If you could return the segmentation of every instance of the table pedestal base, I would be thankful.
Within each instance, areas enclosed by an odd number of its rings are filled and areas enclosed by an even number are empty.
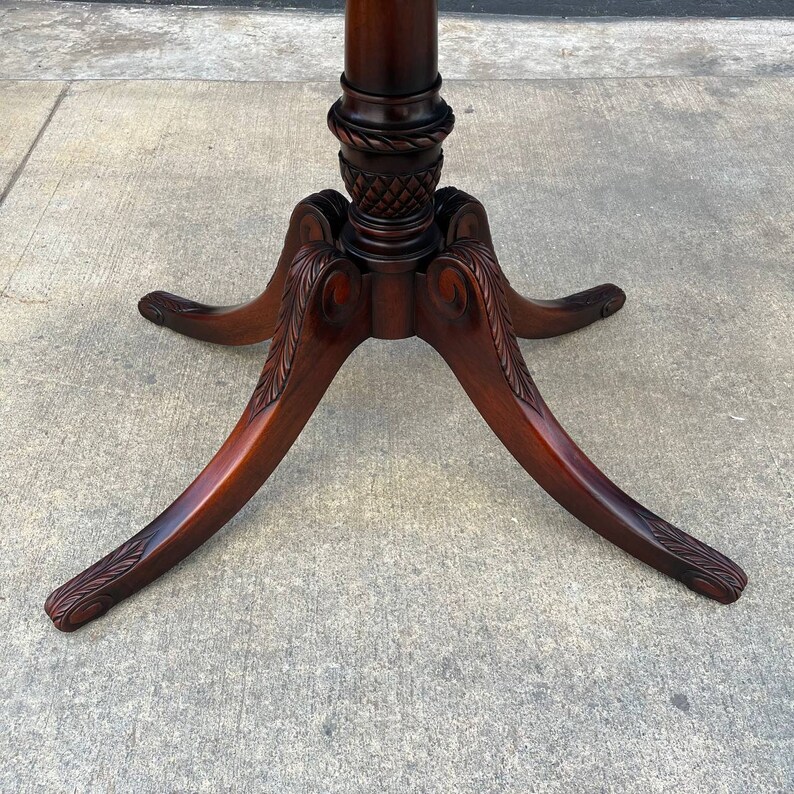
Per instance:
[[[353,204],[336,191],[323,191],[302,201],[293,213],[280,262],[264,294],[249,303],[232,307],[211,307],[159,291],[142,298],[138,308],[148,320],[191,337],[227,345],[246,345],[273,338],[261,377],[239,423],[204,471],[168,509],[129,541],[50,595],[44,607],[58,629],[70,632],[102,614],[174,566],[228,522],[256,492],[290,448],[344,361],[365,339],[423,338],[445,359],[488,424],[525,469],[559,503],[588,526],[639,559],[712,599],[729,604],[737,599],[748,581],[742,570],[723,555],[661,519],[626,495],[592,464],[554,419],[528,372],[516,338],[547,338],[573,331],[620,310],[626,298],[621,289],[608,284],[554,302],[525,299],[511,288],[497,262],[485,211],[478,201],[453,187],[437,190],[444,160],[442,144],[454,128],[455,116],[440,94],[436,0],[347,0],[345,54],[342,95],[329,112],[327,124],[340,143],[339,161],[342,177]]]
[[[374,335],[381,311],[410,318],[411,331],[435,348],[447,362],[486,421],[529,474],[566,509],[598,533],[646,563],[704,595],[726,604],[737,600],[748,580],[742,570],[726,557],[663,520],[625,494],[591,463],[555,420],[529,374],[516,339],[550,337],[576,330],[620,310],[626,297],[619,288],[607,284],[554,302],[523,299],[509,286],[496,259],[484,209],[475,199],[451,187],[435,192],[433,224],[443,242],[439,253],[427,264],[387,283],[392,306],[382,307],[374,298],[373,281],[381,274],[346,255],[341,239],[349,221],[349,203],[341,194],[327,190],[301,201],[293,214],[280,262],[264,294],[249,303],[234,307],[211,307],[158,291],[141,299],[139,309],[148,320],[194,338],[230,345],[252,344],[273,336],[263,372],[240,421],[211,462],[182,495],[153,522],[113,552],[51,594],[44,607],[58,629],[71,631],[99,616],[171,568],[227,523],[258,490],[293,444],[341,365],[357,346]]]

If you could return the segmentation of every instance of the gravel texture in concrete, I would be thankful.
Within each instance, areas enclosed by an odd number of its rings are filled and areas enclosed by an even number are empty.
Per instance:
[[[340,185],[324,118],[335,84],[88,82],[72,84],[0,211],[0,275],[3,281],[2,596],[0,787],[3,791],[334,791],[776,791],[785,789],[791,758],[792,315],[793,95],[789,80],[720,79],[453,83],[445,93],[461,117],[447,148],[446,179],[482,197],[490,210],[501,259],[515,286],[538,296],[558,295],[610,279],[625,287],[630,301],[617,317],[569,337],[521,345],[540,387],[568,430],[610,475],[649,506],[741,561],[752,581],[741,601],[727,608],[701,598],[630,558],[579,524],[534,485],[495,440],[439,358],[418,341],[368,343],[353,355],[281,468],[235,520],[177,569],[75,636],[57,634],[40,609],[47,591],[129,536],[179,493],[230,430],[256,379],[266,348],[222,349],[147,325],[135,312],[136,298],[153,287],[225,302],[255,294],[268,280],[292,204],[316,188]]]
[[[125,78],[324,81],[340,73],[343,60],[343,19],[339,13],[227,8],[167,7],[156,9],[139,6],[0,0],[0,76],[19,79],[106,79]],[[794,75],[794,20],[661,20],[639,19],[584,20],[534,19],[480,15],[476,17],[449,14],[440,18],[440,58],[445,79],[522,79],[529,78],[723,75]]]
[[[173,75],[155,46],[148,68],[128,56],[129,35],[120,31],[118,72],[107,73],[107,58],[63,50],[43,67],[53,82],[0,81],[0,624],[0,792],[362,792],[776,792],[790,789],[794,748],[791,546],[794,421],[794,81],[776,76],[452,81],[444,89],[459,121],[447,143],[444,179],[480,197],[488,207],[501,263],[516,289],[547,298],[613,280],[628,292],[627,306],[616,317],[564,338],[521,344],[534,378],[557,416],[595,462],[638,500],[742,563],[751,581],[740,602],[727,608],[702,598],[638,562],[585,528],[539,489],[498,443],[438,356],[417,340],[366,343],[350,358],[284,463],[236,519],[176,569],[77,634],[59,635],[41,610],[46,593],[134,533],[179,494],[211,456],[240,415],[260,371],[267,346],[227,349],[192,341],[146,323],[135,311],[138,297],[160,287],[204,301],[233,302],[259,293],[272,272],[293,204],[316,189],[342,186],[324,114],[339,92],[336,82],[70,81],[77,76]],[[34,49],[0,50],[3,74],[31,77]],[[0,21],[4,43],[12,33],[8,4]],[[110,25],[92,45],[107,54]],[[194,31],[195,55],[213,47]],[[221,12],[183,10],[201,21]]]

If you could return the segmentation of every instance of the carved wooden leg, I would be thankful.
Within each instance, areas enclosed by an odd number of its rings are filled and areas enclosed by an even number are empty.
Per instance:
[[[539,339],[559,336],[587,326],[598,320],[607,318],[622,308],[626,299],[625,292],[613,284],[605,284],[556,300],[541,300],[526,298],[515,291],[507,282],[505,288],[507,302],[517,336],[529,339]]]
[[[273,339],[263,372],[245,413],[215,457],[184,493],[153,522],[109,555],[52,593],[44,607],[58,629],[72,631],[97,617],[156,578],[187,556],[231,519],[267,479],[294,442],[346,357],[370,335],[370,276],[361,276],[360,271],[334,248],[325,243],[310,243],[300,248],[287,276],[283,301]]]
[[[518,337],[537,339],[554,337],[586,327],[599,319],[606,318],[620,310],[625,303],[626,295],[620,288],[612,284],[605,284],[556,300],[537,300],[523,297],[512,288],[503,275],[504,289],[515,332]],[[494,250],[486,211],[482,204],[475,198],[452,186],[435,192],[436,218],[448,245],[460,239],[470,238],[478,240]]]
[[[728,558],[661,519],[625,494],[591,463],[559,425],[537,391],[521,355],[511,321],[501,271],[490,246],[468,238],[453,244],[429,266],[426,276],[417,276],[417,334],[431,344],[445,359],[484,418],[512,454],[551,496],[588,526],[644,562],[681,581],[695,591],[725,604],[738,599],[747,581],[744,572]]]
[[[153,323],[165,326],[184,335],[210,342],[234,346],[253,344],[264,341],[272,336],[278,313],[287,272],[300,246],[310,241],[322,241],[333,245],[346,220],[349,203],[338,191],[326,190],[310,196],[299,203],[292,214],[282,253],[275,271],[263,293],[252,301],[234,306],[209,306],[162,291],[149,293],[140,300],[138,306],[140,313]]]

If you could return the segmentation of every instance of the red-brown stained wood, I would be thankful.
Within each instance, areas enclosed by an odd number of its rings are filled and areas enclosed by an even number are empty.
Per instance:
[[[365,276],[334,247],[321,242],[309,243],[299,249],[288,274],[284,300],[263,372],[251,399],[236,427],[213,459],[183,494],[147,527],[89,569],[51,593],[44,607],[58,629],[72,631],[97,617],[174,566],[226,524],[258,490],[291,447],[335,375],[350,353],[369,336],[370,325],[369,276]]]
[[[652,513],[622,491],[591,463],[555,420],[530,376],[516,337],[544,338],[574,331],[621,309],[626,295],[610,283],[554,301],[523,298],[508,283],[497,262],[485,209],[476,199],[454,188],[437,189],[443,163],[442,144],[454,127],[454,114],[441,97],[437,66],[437,13],[435,0],[347,0],[346,73],[342,81],[343,96],[329,111],[328,126],[340,143],[340,168],[353,204],[334,191],[324,191],[302,201],[294,210],[277,270],[261,296],[241,306],[212,307],[163,292],[150,293],[139,301],[143,317],[186,335],[226,345],[252,344],[273,337],[261,376],[237,426],[207,467],[174,503],[135,536],[51,594],[44,607],[58,629],[72,631],[99,616],[174,566],[222,527],[252,497],[289,450],[343,362],[368,337],[395,339],[419,335],[443,356],[486,421],[521,464],[562,506],[597,532],[646,563],[708,597],[726,604],[738,599],[748,579],[733,561]]]
[[[740,567],[715,550],[674,527],[628,496],[595,467],[556,421],[529,374],[513,330],[503,276],[491,247],[479,241],[466,237],[448,247],[417,280],[417,333],[443,356],[490,427],[531,476],[566,509],[598,533],[656,569],[679,580],[697,592],[726,604],[737,600],[748,580]]]

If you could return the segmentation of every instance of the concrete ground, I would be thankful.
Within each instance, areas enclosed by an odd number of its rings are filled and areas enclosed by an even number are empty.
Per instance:
[[[131,535],[171,501],[202,467],[234,424],[258,376],[266,348],[221,349],[147,325],[136,312],[137,297],[158,287],[203,300],[231,302],[260,292],[275,264],[291,207],[305,194],[341,184],[324,119],[341,65],[340,18],[241,11],[7,3],[0,2],[0,233],[2,412],[0,575],[0,789],[4,792],[767,792],[791,790],[793,753],[791,576],[794,278],[794,31],[793,22],[601,22],[444,18],[442,29],[466,42],[466,53],[444,50],[445,96],[458,112],[458,127],[446,146],[445,180],[480,196],[489,210],[501,260],[515,287],[538,297],[556,296],[609,280],[624,286],[630,300],[617,317],[565,338],[521,345],[549,405],[590,456],[635,498],[740,561],[751,579],[742,600],[728,608],[703,599],[633,559],[582,526],[540,490],[496,441],[441,360],[418,340],[367,343],[354,354],[281,467],[235,520],[170,574],[75,635],[58,634],[41,610],[46,593]],[[305,35],[280,52],[266,43],[284,39],[299,21]],[[510,45],[495,55],[477,47],[495,31]]]

